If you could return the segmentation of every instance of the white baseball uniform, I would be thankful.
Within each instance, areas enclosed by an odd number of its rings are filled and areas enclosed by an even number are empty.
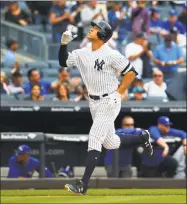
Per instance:
[[[93,122],[89,135],[88,151],[93,150],[101,151],[103,145],[107,149],[115,149],[119,148],[120,144],[120,139],[115,133],[114,122],[120,111],[121,107],[121,98],[120,94],[116,91],[118,87],[119,83],[116,74],[118,70],[124,74],[128,72],[132,67],[129,61],[121,54],[117,50],[113,50],[105,44],[99,48],[101,49],[94,51],[87,47],[80,49],[75,50],[71,53],[69,53],[68,58],[66,62],[69,67],[77,67],[80,71],[83,81],[87,88],[89,95],[99,96],[102,98],[98,100],[89,99],[89,104]],[[108,96],[103,96],[104,94],[108,94]]]

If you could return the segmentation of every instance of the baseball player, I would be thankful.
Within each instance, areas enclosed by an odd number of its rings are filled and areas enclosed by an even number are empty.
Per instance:
[[[39,160],[35,158],[30,156],[30,147],[27,145],[20,145],[16,151],[15,150],[15,155],[10,158],[9,161],[9,167],[8,178],[31,178],[34,172],[35,171],[39,172],[40,165],[40,161]],[[51,172],[47,169],[49,168],[45,168],[45,177],[51,178],[52,176]]]
[[[110,48],[106,43],[111,38],[113,34],[111,26],[106,21],[101,21],[97,23],[91,22],[92,27],[86,37],[91,41],[92,45],[91,48],[86,47],[84,48],[75,50],[70,53],[67,52],[67,44],[76,37],[75,33],[71,31],[67,31],[62,34],[60,50],[59,51],[59,62],[62,67],[77,67],[81,74],[84,83],[88,91],[90,112],[92,116],[93,122],[89,135],[88,148],[88,155],[86,161],[86,166],[84,174],[81,180],[77,180],[76,185],[66,184],[64,188],[77,194],[85,194],[87,190],[90,178],[98,162],[102,148],[102,146],[106,149],[118,149],[123,142],[123,136],[120,137],[115,134],[114,122],[120,111],[121,107],[121,96],[133,81],[137,73],[133,67],[127,59],[117,51]],[[142,131],[140,135],[139,135],[145,145],[149,151],[150,155],[152,155],[152,147],[149,140],[150,136],[148,131]],[[116,75],[119,71],[124,75],[120,86],[118,88],[118,80]]]

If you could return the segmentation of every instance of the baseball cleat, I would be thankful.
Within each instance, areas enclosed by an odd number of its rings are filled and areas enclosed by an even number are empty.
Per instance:
[[[80,195],[85,195],[87,190],[85,184],[80,180],[76,180],[76,184],[74,185],[70,184],[66,184],[64,188],[70,192]]]
[[[142,131],[140,136],[144,143],[144,145],[146,148],[150,156],[154,155],[153,154],[153,148],[150,141],[150,132],[149,134],[148,130],[144,130]]]

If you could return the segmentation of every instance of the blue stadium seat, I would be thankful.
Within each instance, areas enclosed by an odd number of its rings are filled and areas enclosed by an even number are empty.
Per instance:
[[[52,77],[57,78],[58,76],[58,70],[56,69],[47,69],[45,73],[44,71],[44,78],[45,76],[48,77]]]
[[[48,67],[51,68],[59,69],[61,66],[59,64],[58,60],[48,60],[47,63],[48,63]]]
[[[4,66],[4,64],[2,60],[1,62],[1,68],[5,67]]]
[[[15,96],[13,95],[11,95],[1,94],[0,98],[1,96],[1,100],[5,101],[16,100],[17,100]]]
[[[57,77],[44,77],[43,79],[46,81],[52,82],[57,81]]]
[[[50,101],[57,95],[53,94],[49,94],[44,96],[44,100]]]
[[[78,95],[74,93],[71,93],[69,97],[71,98],[69,99],[75,99]]]
[[[41,61],[33,61],[35,62],[30,62],[26,63],[26,68],[30,69],[33,68],[40,69],[44,69],[48,68],[48,63]]]
[[[71,68],[70,71],[70,76],[73,77],[80,77],[81,75],[80,76],[80,71],[76,68]]]

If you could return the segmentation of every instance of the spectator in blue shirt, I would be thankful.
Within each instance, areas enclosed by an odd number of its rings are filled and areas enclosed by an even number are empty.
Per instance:
[[[184,150],[183,154],[187,155],[187,149],[186,147],[187,143],[186,136],[186,132],[177,129],[171,128],[172,123],[169,118],[165,116],[161,116],[160,118],[159,116],[157,123],[159,124],[156,126],[150,126],[149,130],[151,137],[155,142],[157,146],[154,147],[154,152],[153,157],[149,158],[146,154],[143,154],[142,163],[142,169],[143,177],[153,177],[162,176],[162,173],[166,173],[167,178],[168,177],[174,177],[176,174],[177,168],[179,164],[177,160],[171,156],[173,150],[172,148],[170,149],[168,145],[163,139],[167,136],[176,137],[180,137],[182,141],[183,147],[184,145]],[[184,172],[185,168],[184,166],[183,170]]]
[[[43,80],[41,80],[40,74],[38,70],[33,68],[34,69],[29,70],[27,75],[29,80],[29,81],[25,86],[24,88],[25,94],[30,94],[31,92],[32,87],[36,84],[40,86],[38,87],[41,87],[41,96],[45,95],[50,93],[51,85],[51,83]]]
[[[130,24],[130,20],[127,14],[127,7],[123,7],[122,9],[123,4],[120,2],[113,2],[113,6],[112,9],[109,10],[108,15],[109,24],[111,25],[112,29],[116,31],[117,33],[117,39],[119,46],[118,45],[120,53],[122,48],[123,47],[121,47],[124,40],[126,40],[127,35],[131,28]]]
[[[159,68],[164,74],[165,78],[168,78],[174,75],[179,67],[180,64],[184,62],[184,57],[183,53],[181,49],[177,44],[173,43],[172,44],[172,40],[171,35],[166,35],[164,38],[164,44],[161,44],[156,47],[153,56],[153,61]]]
[[[128,178],[132,177],[132,173],[131,166],[133,153],[134,147],[135,147],[141,144],[141,140],[140,143],[137,139],[140,137],[136,137],[141,133],[142,130],[139,128],[135,128],[134,125],[134,119],[130,116],[125,116],[122,120],[122,126],[121,128],[116,130],[116,134],[120,137],[124,137],[124,141],[126,138],[126,145],[122,148],[119,149],[119,172],[118,177],[124,177]],[[105,167],[107,172],[107,176],[110,177],[112,177],[112,164],[113,150],[108,150],[106,154],[104,162],[105,162]]]
[[[34,172],[36,171],[39,172],[40,170],[40,162],[39,160],[35,158],[30,156],[30,147],[27,145],[20,145],[16,151],[14,156],[12,156],[9,160],[9,167],[8,178],[30,178],[32,177]],[[45,168],[45,177],[51,178],[52,176],[51,172],[47,169],[49,168]]]
[[[178,31],[179,29],[180,34],[185,34],[186,32],[186,28],[184,24],[178,20],[178,15],[176,10],[173,9],[169,11],[169,18],[168,20],[164,22],[163,27],[163,28],[169,32],[172,28],[173,27],[177,27]]]
[[[4,66],[7,67],[13,68],[14,64],[15,66],[16,61],[16,57],[15,53],[19,46],[17,41],[13,40],[8,40],[6,44],[7,44],[7,47],[8,49],[4,56],[3,60],[4,62]]]
[[[160,13],[158,9],[156,8],[152,8],[151,10],[151,14],[150,29],[151,33],[156,34],[160,34],[160,32],[163,28],[163,21],[164,20],[160,19]]]
[[[56,43],[61,41],[61,37],[62,33],[66,31],[68,25],[74,23],[74,20],[70,13],[70,12],[66,6],[66,1],[54,1],[54,6],[51,8],[50,13],[50,23],[52,24],[53,34],[53,42]]]

